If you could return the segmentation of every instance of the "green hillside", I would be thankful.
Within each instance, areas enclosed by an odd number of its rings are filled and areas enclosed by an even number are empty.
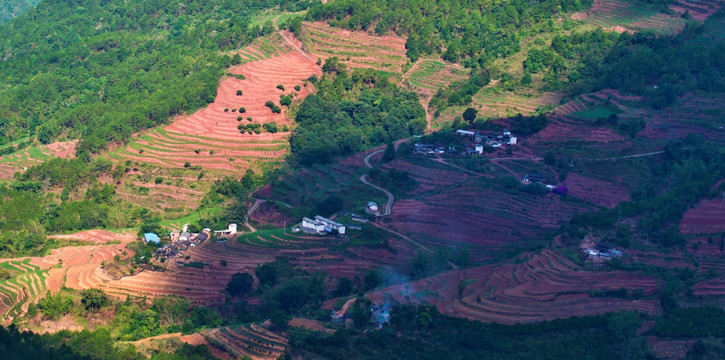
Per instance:
[[[4,0],[0,6],[0,23],[3,23],[21,15],[40,2],[42,0]]]

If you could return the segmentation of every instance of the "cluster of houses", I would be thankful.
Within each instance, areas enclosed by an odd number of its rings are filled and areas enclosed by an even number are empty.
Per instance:
[[[156,255],[167,257],[179,257],[183,256],[182,251],[199,245],[210,238],[211,229],[205,228],[201,233],[193,234],[187,231],[186,225],[182,231],[177,230],[169,234],[172,243],[166,244],[156,250]]]
[[[482,132],[465,130],[457,130],[456,134],[465,139],[463,153],[465,155],[482,155],[486,146],[497,148],[503,145],[516,145],[518,140],[510,131],[506,130],[498,132],[495,131],[486,133]],[[458,154],[457,150],[452,146],[448,146],[448,148],[439,142],[432,144],[416,143],[413,150],[417,153],[431,155],[448,153],[451,154]]]
[[[169,234],[170,243],[164,245],[157,249],[156,255],[166,257],[183,257],[182,251],[199,245],[210,238],[212,234],[231,235],[237,232],[237,224],[229,224],[227,229],[224,230],[214,231],[208,228],[203,229],[201,233],[192,233],[188,231],[188,225],[185,225],[182,230],[175,230]],[[155,233],[147,233],[143,235],[146,243],[152,242],[157,244],[161,243],[161,239]]]

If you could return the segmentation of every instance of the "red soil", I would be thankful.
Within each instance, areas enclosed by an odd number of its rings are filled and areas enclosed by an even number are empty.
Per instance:
[[[651,349],[658,359],[673,360],[678,360],[685,359],[687,354],[690,350],[695,342],[694,340],[661,340],[655,337],[649,337],[647,342]]]
[[[657,301],[588,296],[590,291],[616,290],[623,287],[629,290],[641,289],[645,295],[656,294],[659,283],[655,278],[639,275],[629,272],[586,272],[553,251],[546,250],[540,254],[530,254],[522,256],[526,261],[520,264],[494,265],[445,273],[413,282],[395,285],[368,295],[379,302],[388,294],[398,303],[429,303],[435,305],[441,312],[476,320],[506,323],[526,323],[575,316],[586,316],[621,310],[629,310],[653,313],[657,306]],[[471,281],[462,293],[462,297],[458,297],[458,285],[465,280]]]
[[[135,239],[135,235],[127,232],[120,234],[102,230],[89,230],[66,235],[50,235],[49,238],[88,242],[94,244],[104,244],[111,240],[128,241]]]
[[[259,205],[255,212],[250,216],[250,220],[260,223],[265,224],[270,224],[276,227],[281,228],[286,224],[290,225],[300,220],[279,214],[278,204],[266,202]]]
[[[720,276],[720,277],[708,280],[703,281],[696,284],[692,287],[693,291],[693,295],[698,296],[708,296],[721,297],[725,296],[725,276]]]
[[[670,5],[669,9],[673,10],[679,13],[683,14],[687,11],[693,19],[703,21],[720,9],[722,0],[705,1],[701,0],[678,0],[677,3]]]
[[[688,94],[682,97],[680,105],[669,107],[648,116],[646,127],[637,135],[654,139],[681,139],[690,134],[700,134],[704,139],[721,143],[725,142],[725,130],[718,128],[722,123],[722,118],[725,114],[722,109],[723,96],[715,95],[709,96]]]
[[[680,223],[679,228],[680,232],[684,235],[697,234],[708,234],[725,232],[725,203],[720,196],[716,198],[708,200],[703,200],[685,213]]]
[[[52,152],[53,157],[69,158],[73,158],[75,156],[76,146],[79,140],[71,140],[73,141],[62,142],[58,142],[46,145],[46,149]]]
[[[592,202],[596,205],[610,208],[614,208],[619,202],[629,201],[630,197],[628,189],[623,184],[614,184],[604,181],[585,177],[575,173],[569,173],[566,179],[565,184],[569,191],[569,195],[575,197]]]

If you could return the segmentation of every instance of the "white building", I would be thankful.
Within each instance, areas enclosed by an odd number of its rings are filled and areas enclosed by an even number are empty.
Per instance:
[[[308,229],[313,230],[319,233],[328,232],[328,233],[336,230],[339,234],[344,235],[345,233],[345,226],[341,224],[320,216],[315,216],[314,220],[306,217],[302,218],[302,227]]]
[[[378,211],[378,204],[372,201],[370,201],[367,206],[370,211]]]

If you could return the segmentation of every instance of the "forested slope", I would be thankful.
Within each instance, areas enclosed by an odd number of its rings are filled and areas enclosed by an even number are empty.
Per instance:
[[[4,0],[0,6],[0,23],[6,22],[22,14],[40,2],[40,0]]]
[[[111,142],[122,141],[136,131],[163,123],[172,115],[197,109],[212,101],[223,69],[232,63],[231,56],[222,55],[221,50],[237,48],[272,28],[248,27],[248,16],[260,9],[279,5],[283,8],[297,9],[300,2],[285,0],[251,1],[220,0],[184,3],[168,0],[141,2],[87,0],[83,2],[61,0],[43,2],[20,18],[0,26],[0,33],[5,34],[0,42],[0,76],[4,84],[0,92],[0,145],[37,133],[40,142],[47,143],[59,136],[83,139],[79,147],[79,153],[97,152]]]

